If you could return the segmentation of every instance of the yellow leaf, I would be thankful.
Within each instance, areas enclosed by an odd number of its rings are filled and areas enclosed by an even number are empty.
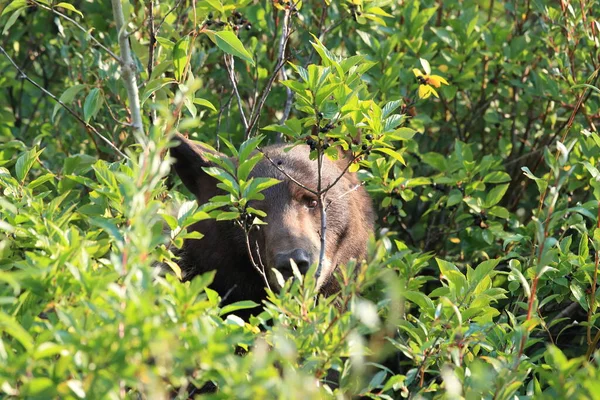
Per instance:
[[[83,18],[84,17],[82,13],[79,11],[72,5],[68,3],[64,2],[61,2],[57,4],[56,3],[55,7],[60,7],[74,12],[78,14]]]
[[[412,70],[414,74],[418,79],[418,77],[422,77],[423,75],[419,69],[414,68],[414,69]]]
[[[418,91],[418,95],[420,99],[425,99],[429,97],[430,97],[431,93],[430,90],[431,88],[427,85],[420,85]]]
[[[448,83],[443,77],[436,75],[430,75],[428,81],[432,86],[438,88],[440,87],[442,83],[448,85]]]

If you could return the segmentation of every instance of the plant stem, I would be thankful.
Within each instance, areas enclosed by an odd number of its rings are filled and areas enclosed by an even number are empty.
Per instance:
[[[129,36],[126,30],[126,25],[122,6],[120,0],[111,0],[112,8],[117,30],[120,50],[120,60],[122,77],[124,85],[126,89],[129,101],[129,105],[131,116],[131,125],[140,133],[144,133],[140,105],[139,94],[137,84],[136,71],[136,67],[133,59],[129,42]]]
[[[592,239],[595,251],[595,263],[593,279],[588,308],[588,312],[587,321],[588,322],[587,329],[588,353],[591,354],[589,350],[595,348],[597,343],[598,339],[594,339],[592,342],[591,335],[591,331],[592,325],[591,318],[595,310],[596,306],[595,302],[596,296],[597,286],[598,272],[600,261],[600,255],[598,251],[595,247],[595,243]],[[597,204],[598,205],[597,218],[597,224],[596,229],[600,229],[600,199]],[[593,342],[595,342],[593,346],[592,345]]]

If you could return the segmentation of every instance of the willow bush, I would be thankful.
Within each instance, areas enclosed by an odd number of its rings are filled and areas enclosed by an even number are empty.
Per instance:
[[[395,1],[381,0],[289,1],[230,0],[98,1],[4,0],[0,6],[0,316],[0,392],[8,398],[187,398],[213,387],[212,398],[514,398],[596,398],[600,390],[596,350],[600,339],[598,279],[600,232],[599,120],[600,4],[596,1]],[[314,269],[267,296],[261,313],[244,322],[235,312],[255,305],[245,302],[222,306],[219,294],[210,289],[211,272],[184,283],[173,252],[185,240],[203,240],[187,228],[195,222],[218,214],[199,208],[170,171],[168,149],[177,131],[248,163],[250,155],[237,149],[281,141],[312,148],[314,156],[335,157],[340,147],[354,156],[352,165],[373,198],[378,215],[376,236],[370,239],[368,260],[339,268],[342,292],[333,298],[315,300]],[[219,208],[231,219],[242,218],[237,194]]]

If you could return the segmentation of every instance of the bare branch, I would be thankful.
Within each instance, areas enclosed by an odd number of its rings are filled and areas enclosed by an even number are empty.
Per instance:
[[[262,92],[260,99],[253,109],[250,118],[250,123],[246,130],[246,138],[250,137],[251,133],[258,121],[260,114],[276,78],[280,71],[282,71],[282,79],[287,79],[283,68],[287,60],[285,54],[287,43],[291,34],[290,23],[291,10],[289,6],[284,9],[284,16],[282,26],[282,33],[279,44],[278,55],[276,66],[270,78]],[[285,122],[285,121],[289,115],[291,108],[293,94],[288,87],[288,99],[286,102],[284,113],[284,117],[281,121]]]
[[[343,193],[339,196],[337,198],[333,199],[328,202],[326,207],[325,208],[325,212],[329,206],[333,203],[341,199],[347,195],[357,190],[362,186],[364,185],[364,182],[361,182],[350,189]]]
[[[326,220],[327,216],[326,209],[324,203],[324,192],[320,189],[322,189],[322,176],[323,156],[324,156],[322,147],[319,145],[317,158],[318,164],[318,178],[317,189],[319,198],[318,203],[321,219],[320,244],[320,251],[318,264],[317,269],[315,274],[318,283],[321,274],[325,256],[327,223]]]
[[[290,34],[290,19],[291,11],[289,7],[287,7],[284,12],[284,16],[282,24],[282,32],[279,45],[278,58],[278,62],[277,66],[281,65],[280,69],[281,79],[283,80],[287,80],[287,75],[285,69],[283,67],[285,56],[287,42]],[[293,91],[288,87],[286,87],[286,100],[283,115],[279,122],[280,125],[284,124],[290,114],[293,100]],[[277,140],[281,141],[283,138],[282,132],[277,135]]]
[[[318,195],[318,192],[314,190],[309,188],[300,182],[290,175],[267,155],[262,148],[258,147],[257,146],[257,151],[258,151],[277,169],[282,173],[295,184],[313,194]]]
[[[149,38],[147,71],[148,73],[148,80],[150,80],[152,75],[155,61],[156,34],[155,30],[154,11],[154,0],[150,0],[148,4],[148,24]],[[149,115],[150,117],[150,124],[153,125],[157,118],[157,112],[153,107]],[[154,100],[156,96],[154,92],[150,97]]]
[[[245,221],[237,220],[237,221],[238,226],[243,230],[245,238],[246,245],[246,249],[252,265],[261,276],[263,279],[268,289],[271,290],[270,286],[265,269],[265,267],[260,256],[260,250],[259,252],[258,242],[256,242],[256,250],[259,260],[258,264],[254,258],[250,243],[249,230],[246,225]]]
[[[156,30],[156,34],[157,36],[161,29],[163,24],[168,16],[176,9],[181,5],[182,1],[183,0],[178,0],[177,4],[168,11],[163,18],[159,24]]]
[[[225,65],[228,72],[228,76],[232,85],[233,91],[236,97],[241,117],[243,125],[246,130],[246,135],[245,139],[248,139],[248,122],[244,112],[242,100],[239,93],[235,76],[235,68],[234,59],[232,55],[225,54],[224,59]],[[228,63],[228,58],[230,63]]]
[[[221,299],[221,300],[219,303],[219,307],[222,307],[225,303],[226,300],[237,287],[237,284],[234,284],[225,294]]]
[[[141,114],[139,95],[137,84],[136,71],[136,67],[132,57],[126,25],[123,12],[122,5],[120,0],[111,0],[112,7],[118,35],[121,59],[120,63],[121,67],[122,78],[128,95],[130,112],[131,112],[132,126],[141,133],[143,133],[143,126]]]
[[[339,176],[330,184],[323,190],[324,193],[328,191],[340,181],[346,173],[352,164],[358,160],[363,154],[362,150],[355,156],[353,158],[346,166]],[[370,148],[366,150],[369,152]]]
[[[0,50],[9,61],[20,74],[22,78],[23,78],[31,83],[46,95],[51,98],[59,104],[66,110],[90,131],[96,135],[102,140],[118,154],[123,158],[129,159],[126,155],[119,150],[118,147],[105,137],[94,127],[89,124],[82,118],[72,109],[63,102],[57,97],[34,81],[20,68],[8,54],[2,46],[0,46]]]

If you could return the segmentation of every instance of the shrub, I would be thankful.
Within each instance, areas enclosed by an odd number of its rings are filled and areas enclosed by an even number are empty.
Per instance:
[[[598,2],[522,2],[345,0],[318,2],[228,0],[100,3],[11,0],[0,6],[0,91],[0,321],[0,391],[9,398],[192,397],[213,382],[217,398],[316,398],[336,396],[382,398],[593,398],[599,389],[596,350],[600,336],[597,319],[600,230],[599,114],[600,18]],[[211,272],[184,283],[172,251],[186,240],[203,240],[188,228],[201,218],[247,218],[242,190],[211,209],[200,209],[169,172],[171,160],[165,155],[175,131],[205,142],[253,166],[250,154],[238,150],[277,140],[312,148],[312,158],[336,157],[338,148],[352,155],[347,169],[358,172],[378,210],[378,228],[366,261],[340,267],[341,294],[316,300],[314,271],[282,284],[282,291],[270,291],[262,313],[244,322],[235,312],[255,305],[246,301],[222,307],[219,294],[210,289]],[[155,264],[162,263],[173,272],[162,276]]]

